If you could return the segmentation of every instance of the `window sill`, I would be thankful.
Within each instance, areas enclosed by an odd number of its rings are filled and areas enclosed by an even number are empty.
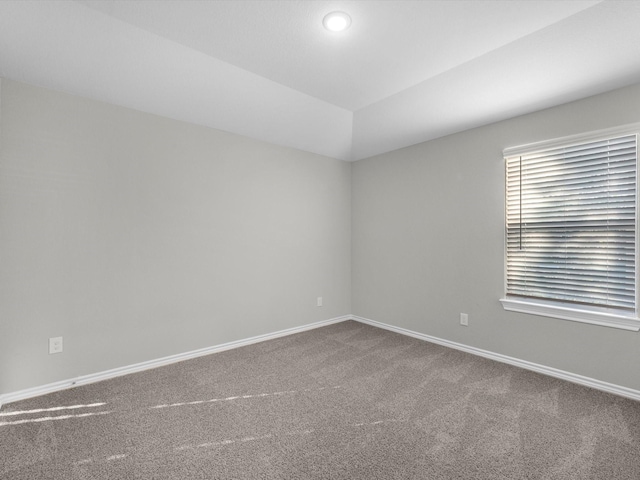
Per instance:
[[[633,331],[640,331],[640,320],[634,315],[627,316],[605,312],[601,312],[576,306],[562,306],[545,302],[520,299],[503,298],[499,300],[505,310],[554,318],[579,322]]]

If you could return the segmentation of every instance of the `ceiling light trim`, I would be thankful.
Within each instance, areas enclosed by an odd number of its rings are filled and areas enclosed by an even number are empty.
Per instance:
[[[351,17],[347,13],[340,11],[334,11],[324,16],[323,21],[322,21],[324,28],[332,32],[341,32],[349,28],[351,24]]]

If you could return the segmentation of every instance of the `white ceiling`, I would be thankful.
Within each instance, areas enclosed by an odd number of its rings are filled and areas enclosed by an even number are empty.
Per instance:
[[[0,0],[0,76],[18,80],[346,160],[359,159],[484,124],[577,99],[640,81],[640,1],[516,1],[427,1],[247,1],[92,0],[35,2]],[[352,16],[352,27],[344,33],[331,33],[322,29],[322,17],[332,10],[343,10]]]

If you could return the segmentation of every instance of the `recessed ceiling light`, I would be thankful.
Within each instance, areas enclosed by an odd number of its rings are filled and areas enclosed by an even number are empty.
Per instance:
[[[351,19],[349,15],[343,12],[335,11],[337,12],[332,12],[326,15],[323,20],[323,24],[325,28],[331,31],[337,32],[345,30],[349,27],[351,23]]]

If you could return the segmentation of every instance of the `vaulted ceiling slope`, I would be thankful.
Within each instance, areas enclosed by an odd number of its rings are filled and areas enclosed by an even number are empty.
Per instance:
[[[0,0],[0,76],[345,160],[357,160],[474,127],[640,82],[640,1],[537,1],[533,0],[463,1],[301,1],[77,0],[46,1]],[[351,28],[341,34],[323,30],[322,17],[334,10],[346,11],[352,18]]]

